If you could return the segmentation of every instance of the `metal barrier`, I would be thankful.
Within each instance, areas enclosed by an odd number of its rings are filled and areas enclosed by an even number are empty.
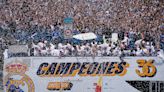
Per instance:
[[[0,70],[0,92],[3,90],[3,71]]]
[[[28,53],[28,47],[25,45],[13,45],[8,47],[10,48],[8,49],[9,53]]]

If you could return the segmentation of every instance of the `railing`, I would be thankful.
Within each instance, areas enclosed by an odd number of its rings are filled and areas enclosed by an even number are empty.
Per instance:
[[[3,90],[3,70],[0,70],[0,91]]]
[[[148,55],[147,54],[137,55],[123,54],[119,54],[115,55],[111,54],[101,54],[99,55],[95,54],[97,55],[89,54],[83,54],[79,55],[74,53],[71,53],[66,55],[61,53],[58,55],[43,54],[34,55],[31,53],[27,54],[29,53],[9,53],[8,56],[8,58],[13,57],[133,57],[144,56],[148,57],[157,56],[157,53],[155,53]]]

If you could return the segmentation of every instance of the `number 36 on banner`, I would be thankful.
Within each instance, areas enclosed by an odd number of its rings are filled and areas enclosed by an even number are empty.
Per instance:
[[[136,68],[136,73],[141,77],[151,77],[155,76],[157,70],[154,64],[153,65],[154,60],[150,60],[146,61],[146,60],[141,59],[136,61],[138,62],[136,63],[140,64],[137,66],[143,69],[141,71],[137,69]]]

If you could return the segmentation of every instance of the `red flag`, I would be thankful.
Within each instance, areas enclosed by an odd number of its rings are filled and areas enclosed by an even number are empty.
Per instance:
[[[101,75],[96,86],[95,92],[102,92],[102,77]]]
[[[101,86],[97,85],[96,87],[96,91],[94,92],[101,92],[102,90],[101,91]]]

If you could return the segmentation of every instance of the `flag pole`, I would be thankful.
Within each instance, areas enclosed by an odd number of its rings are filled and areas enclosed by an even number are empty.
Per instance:
[[[102,84],[101,91],[102,92],[103,92],[103,66],[104,66],[102,62],[101,68],[102,66],[101,72],[101,76],[100,76],[102,81],[100,82],[102,83],[101,86]]]

